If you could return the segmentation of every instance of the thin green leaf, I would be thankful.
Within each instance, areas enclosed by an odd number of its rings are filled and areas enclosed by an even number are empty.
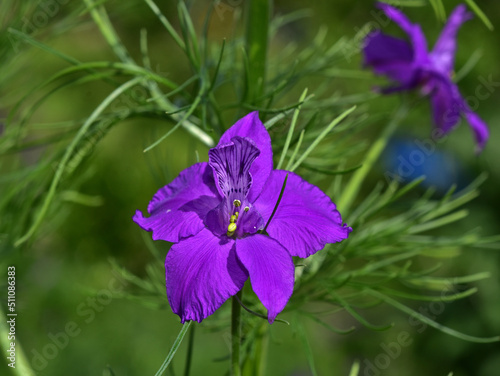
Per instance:
[[[157,146],[175,131],[189,118],[196,108],[201,101],[202,96],[200,93],[195,99],[188,110],[178,122],[174,127],[167,132],[157,140],[146,148],[145,148],[143,152],[147,152]]]
[[[304,129],[300,132],[298,140],[293,153],[289,160],[289,161],[286,168],[284,169],[288,170],[295,160],[295,158],[302,143],[305,132],[305,129]]]
[[[58,166],[46,197],[40,210],[37,214],[36,219],[26,234],[15,242],[15,246],[18,247],[29,239],[35,232],[41,224],[55,195],[56,189],[62,176],[67,163],[80,140],[81,140],[91,125],[105,109],[108,106],[125,91],[139,83],[142,79],[142,77],[136,77],[117,88],[108,97],[107,96],[93,112],[82,126],[77,134],[68,147],[63,157]]]
[[[442,2],[442,0],[430,0],[431,5],[433,8],[439,21],[444,22],[446,19],[446,14],[444,6]]]
[[[185,52],[192,65],[193,69],[198,72],[200,68],[200,53],[198,45],[198,39],[189,13],[184,2],[185,1],[179,1],[177,5],[180,24],[184,39],[184,42],[186,47]]]
[[[94,21],[99,28],[102,34],[118,58],[124,62],[130,63],[134,63],[133,60],[118,36],[110,21],[104,6],[95,6],[93,0],[84,0],[85,3]]]
[[[186,47],[182,39],[177,33],[168,20],[161,12],[157,5],[151,0],[144,0],[148,5],[160,21],[165,27],[174,40],[183,51],[186,51]]]
[[[487,27],[488,29],[492,31],[494,30],[494,26],[485,14],[479,7],[475,2],[474,0],[465,0],[466,2],[474,12],[483,22]]]
[[[10,33],[19,37],[25,41],[49,53],[59,57],[64,60],[72,64],[78,64],[79,61],[70,56],[63,53],[47,45],[36,40],[27,34],[12,28],[8,28],[7,31]]]
[[[301,103],[294,111],[292,118],[292,119],[282,152],[278,163],[276,169],[281,169],[285,157],[289,147],[298,117],[299,113],[300,113],[301,105],[306,97],[308,89],[306,87],[302,93],[299,99],[299,103]],[[290,166],[287,166],[287,171],[289,167]]]
[[[416,286],[418,286],[429,289],[441,290],[444,288],[448,288],[452,285],[456,284],[476,282],[482,280],[487,279],[491,277],[490,273],[486,272],[475,273],[475,274],[458,277],[443,278],[433,277],[423,277],[416,279],[407,279],[407,282],[411,283]]]
[[[294,319],[294,326],[297,332],[298,336],[302,343],[304,348],[305,355],[309,365],[309,368],[313,376],[317,376],[318,375],[316,370],[314,358],[313,353],[306,334],[302,324],[297,318],[295,321]]]
[[[293,171],[301,165],[301,164],[307,157],[330,131],[350,114],[355,110],[356,106],[354,106],[349,109],[345,111],[331,122],[321,133],[308,148],[302,155],[299,159],[290,169],[290,171]]]
[[[358,376],[360,369],[360,364],[359,360],[355,360],[353,364],[350,371],[349,376]]]
[[[373,143],[365,159],[362,167],[356,171],[345,188],[337,204],[337,206],[342,213],[349,213],[351,205],[356,198],[361,186],[362,182],[373,166],[386,146],[389,139],[395,131],[397,127],[408,111],[407,106],[402,105],[396,112],[392,119],[384,129],[379,137]]]
[[[254,311],[247,307],[236,294],[234,296],[241,306],[244,309],[251,314],[267,321],[268,319],[268,317],[267,316]],[[290,324],[288,321],[281,319],[275,318],[275,322],[279,322],[283,323],[287,325],[291,325]]]
[[[168,354],[160,368],[155,375],[156,376],[161,376],[168,367],[174,356],[181,344],[183,339],[187,332],[192,322],[193,321],[189,321],[184,324],[183,324],[178,336],[177,337]]]
[[[379,331],[383,331],[388,329],[394,326],[394,324],[393,323],[385,325],[376,325],[372,324],[369,322],[357,312],[342,298],[339,295],[332,292],[332,295],[347,312],[354,318],[363,325],[368,328],[372,330]]]
[[[310,319],[326,328],[331,331],[338,334],[345,335],[346,335],[353,332],[356,329],[353,325],[351,328],[344,330],[336,328],[320,319],[314,315],[310,313],[304,311],[300,311],[301,315],[305,316]]]
[[[352,276],[360,276],[365,275],[382,268],[393,264],[397,262],[411,258],[416,256],[420,252],[416,251],[411,252],[407,252],[395,255],[395,256],[385,258],[379,261],[369,263],[362,268],[351,272]]]
[[[464,218],[468,215],[468,211],[464,209],[445,216],[433,221],[427,222],[417,225],[413,226],[408,230],[408,234],[414,234],[434,229],[451,223],[455,222]]]
[[[328,175],[341,175],[350,173],[357,170],[358,169],[362,166],[361,164],[350,168],[339,170],[329,170],[312,166],[312,165],[306,163],[302,163],[302,167],[306,169]]]
[[[85,206],[96,207],[103,205],[104,201],[101,196],[94,196],[83,194],[79,192],[75,191],[68,190],[61,192],[61,196],[62,200],[75,203],[80,204]]]
[[[222,42],[222,44],[219,56],[214,74],[209,88],[209,92],[211,92],[215,86],[219,71],[223,56],[226,41],[225,37]]]
[[[474,67],[481,60],[482,56],[483,55],[481,50],[475,50],[470,56],[466,62],[455,74],[453,78],[455,82],[458,82],[464,78]]]
[[[474,294],[479,290],[474,287],[462,292],[447,295],[441,294],[438,296],[433,296],[417,294],[413,294],[391,289],[385,288],[381,289],[384,293],[408,299],[423,301],[440,301],[449,302],[464,298]]]
[[[460,339],[471,342],[480,343],[489,343],[496,342],[500,341],[500,336],[490,337],[479,337],[467,335],[445,326],[421,314],[393,299],[381,293],[367,288],[366,292],[371,295],[381,300],[399,310],[417,319],[423,323],[427,324],[447,334]]]

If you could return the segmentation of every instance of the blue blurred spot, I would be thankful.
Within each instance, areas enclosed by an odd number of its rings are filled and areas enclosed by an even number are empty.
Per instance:
[[[423,139],[404,137],[399,136],[390,140],[381,160],[385,178],[389,182],[396,180],[402,183],[407,183],[421,176],[425,176],[425,180],[420,185],[425,188],[434,187],[438,193],[444,193],[454,184],[460,189],[466,185],[466,180],[464,170],[460,162],[454,155],[449,152],[441,150],[439,145],[431,139]]]

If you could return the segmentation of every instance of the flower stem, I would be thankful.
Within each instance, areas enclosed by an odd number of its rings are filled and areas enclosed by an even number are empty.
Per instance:
[[[262,324],[257,336],[255,345],[256,349],[255,368],[255,375],[260,376],[265,376],[269,340],[268,327],[267,323],[264,324]]]
[[[248,55],[247,87],[246,98],[249,103],[254,103],[264,93],[265,85],[266,66],[271,8],[271,2],[268,0],[249,0],[247,3],[247,10],[246,51]]]
[[[186,358],[185,370],[184,371],[184,376],[189,376],[192,360],[193,348],[194,344],[194,340],[195,326],[192,326],[189,333],[188,344],[188,348]]]
[[[242,297],[242,289],[232,298],[232,310],[231,329],[232,347],[231,362],[232,376],[241,376],[240,361],[240,351],[241,329],[240,321],[241,307],[239,301]]]
[[[397,128],[401,120],[404,118],[408,111],[408,107],[403,104],[398,110],[392,119],[382,132],[380,136],[373,144],[369,150],[365,160],[361,167],[356,171],[344,189],[337,205],[341,213],[345,215],[349,213],[350,207],[355,199],[360,189],[364,179],[378,159],[380,155],[385,148],[389,139]]]

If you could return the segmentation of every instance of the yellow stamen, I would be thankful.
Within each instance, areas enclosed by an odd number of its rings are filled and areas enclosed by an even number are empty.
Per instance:
[[[249,207],[247,205],[244,209],[245,212],[248,212],[249,211]]]
[[[237,218],[237,216],[235,215],[231,215],[230,219],[230,223],[233,223],[234,224]]]
[[[235,223],[230,223],[228,226],[227,236],[232,236],[236,230],[237,227]]]
[[[241,201],[237,199],[236,198],[233,202],[233,204],[236,208],[237,207],[241,206]]]
[[[237,220],[239,216],[239,212],[235,212],[234,217],[235,215],[235,217]]]

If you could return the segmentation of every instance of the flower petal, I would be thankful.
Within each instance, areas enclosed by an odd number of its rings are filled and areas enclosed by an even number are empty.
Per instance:
[[[247,115],[239,120],[221,136],[218,147],[230,143],[232,138],[236,136],[246,138],[250,138],[259,149],[260,154],[253,163],[250,169],[250,173],[254,179],[248,195],[249,202],[253,202],[260,193],[273,167],[273,156],[270,136],[262,122],[260,121],[257,110]]]
[[[251,165],[259,155],[259,149],[255,146],[251,140],[237,136],[232,138],[232,144],[224,146],[213,148],[209,150],[209,165],[213,168],[214,174],[218,184],[219,193],[225,197],[229,198],[231,203],[235,200],[244,201],[252,184],[252,176],[250,172]]]
[[[436,69],[444,73],[450,74],[453,70],[454,64],[454,59],[456,48],[456,43],[457,33],[462,24],[473,17],[471,13],[467,11],[466,6],[462,4],[456,7],[450,16],[438,39],[430,56]]]
[[[182,171],[177,178],[156,193],[148,206],[148,212],[152,215],[146,219],[138,209],[132,219],[145,231],[152,231],[154,240],[163,240],[171,242],[177,242],[181,239],[196,234],[204,227],[203,220],[207,213],[219,204],[221,200],[216,190],[211,167],[205,161],[194,165]]]
[[[415,73],[412,65],[413,61],[413,51],[411,46],[404,40],[387,35],[379,31],[371,32],[365,39],[363,48],[364,58],[364,65],[373,67],[375,73],[389,76],[392,79],[404,85],[406,85],[413,81]]]
[[[403,13],[394,7],[380,2],[376,4],[378,8],[384,11],[388,18],[397,23],[402,30],[406,32],[413,46],[414,56],[414,62],[418,64],[424,63],[428,60],[427,43],[424,35],[420,27],[420,25],[411,23],[404,13]]]
[[[448,133],[460,121],[460,115],[463,110],[463,102],[457,86],[448,78],[438,74],[435,74],[431,81],[432,85],[431,98],[431,105],[433,113],[433,118],[434,122],[444,133]]]
[[[322,192],[319,188],[307,182],[293,172],[274,170],[270,176],[262,193],[254,204],[266,223],[269,219],[278,199],[286,173],[288,177],[284,193],[275,214],[267,228],[267,233],[273,238],[277,240],[289,251],[292,256],[307,257],[324,247],[326,243],[339,242],[347,238],[352,229],[344,224],[343,226],[340,213],[336,210],[336,206],[327,195]]]
[[[487,126],[485,122],[474,112],[467,107],[464,113],[466,119],[471,127],[475,137],[477,145],[477,152],[482,151],[489,137],[489,131]]]
[[[471,127],[475,137],[478,151],[480,151],[484,148],[485,144],[489,137],[489,132],[486,123],[475,113],[471,110],[461,95],[457,86],[449,79],[440,75],[434,75],[433,90],[431,96],[431,103],[433,111],[434,123],[445,133],[450,132],[460,119],[461,114],[463,114]]]
[[[286,249],[275,240],[267,236],[260,234],[259,234],[236,240],[236,252],[239,259],[248,271],[253,290],[268,311],[268,317],[269,323],[273,323],[276,317],[284,308],[293,292],[294,278],[294,266],[292,258]]]
[[[174,313],[180,316],[182,324],[188,320],[194,320],[200,322],[205,318],[212,314],[230,297],[237,293],[243,286],[249,275],[236,256],[234,240],[228,240],[222,241],[206,229],[204,229],[196,235],[173,245],[168,253],[165,261],[167,294],[170,305]]]

